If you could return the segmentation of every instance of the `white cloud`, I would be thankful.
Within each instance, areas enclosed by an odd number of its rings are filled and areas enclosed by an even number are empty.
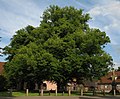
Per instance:
[[[69,4],[79,8],[82,7],[86,10],[84,11],[88,11],[93,19],[90,22],[90,26],[92,27],[99,28],[107,33],[108,36],[110,37],[111,41],[112,48],[117,49],[117,51],[113,53],[117,53],[119,52],[118,49],[120,49],[119,45],[120,39],[119,40],[120,34],[119,28],[120,24],[120,1],[116,0],[78,0],[74,0],[78,2],[76,2],[72,1],[72,0],[67,3],[63,0],[58,0],[59,2],[53,0],[49,1],[49,0],[44,1],[24,0],[0,0],[0,28],[3,30],[0,30],[0,36],[1,36],[5,39],[0,42],[0,46],[4,46],[9,43],[8,42],[7,39],[9,39],[14,35],[16,30],[26,27],[29,24],[34,26],[38,26],[40,23],[40,17],[47,6],[49,6],[48,4],[66,5],[70,5]],[[119,63],[118,60],[116,61],[117,57],[120,53],[114,56],[111,50],[112,49],[108,49],[112,54],[114,58],[116,63],[118,64]],[[53,3],[50,3],[51,2]]]
[[[88,12],[92,16],[93,20],[91,22],[91,27],[95,27],[95,26],[106,32],[107,34],[111,39],[111,43],[114,45],[118,45],[120,41],[118,36],[120,36],[119,25],[120,27],[120,20],[119,22],[120,18],[120,2],[115,0],[110,0],[109,3],[104,5],[105,4],[101,5],[97,5],[92,9]],[[103,24],[105,23],[107,22],[107,24]],[[102,20],[104,21],[101,21]]]
[[[3,48],[6,46],[7,46],[7,44],[3,42],[0,42],[0,47]]]
[[[0,43],[0,47],[2,47],[2,48],[8,45],[10,41],[10,38],[12,38],[12,35],[10,35],[10,32],[6,30],[0,28],[0,38],[1,36],[0,41],[1,39]]]
[[[13,35],[14,35],[16,31],[27,26],[28,25],[39,26],[40,22],[40,16],[42,15],[43,11],[43,9],[38,7],[33,1],[34,0],[0,0],[0,15],[1,13],[0,18],[0,37],[2,37],[0,44],[0,47],[4,47],[10,43],[10,37],[11,39]]]
[[[10,43],[10,38],[15,34],[15,30],[16,31],[27,26],[28,25],[38,26],[40,23],[40,16],[42,15],[43,11],[43,9],[38,7],[33,1],[34,0],[0,0],[0,15],[1,13],[0,18],[0,37],[3,37],[1,38],[0,47],[2,47],[2,48],[6,46]],[[1,57],[0,56],[0,61],[5,61],[5,56]]]
[[[1,14],[0,19],[1,19],[0,26],[1,28],[6,30],[10,32],[8,34],[6,31],[6,35],[12,35],[16,32],[15,31],[21,28],[23,28],[30,24],[30,25],[37,26],[38,26],[40,21],[40,17],[42,13],[43,10],[42,10],[35,5],[32,1],[30,2],[27,0],[14,0],[6,1],[8,0],[3,0],[3,2],[7,7],[4,8],[3,6],[0,10]]]
[[[120,29],[119,31],[120,27],[120,1],[116,0],[102,0],[102,2],[101,0],[102,4],[99,4],[99,3],[94,6],[93,8],[88,11],[88,14],[89,12],[92,18],[93,19],[89,22],[91,27],[93,28],[97,28],[101,29],[101,30],[106,32],[106,34],[110,37],[111,41],[111,44],[108,44],[112,47],[106,47],[106,51],[110,53],[112,55],[115,66],[114,67],[116,70],[119,65],[120,67],[120,43],[119,45],[120,39]]]

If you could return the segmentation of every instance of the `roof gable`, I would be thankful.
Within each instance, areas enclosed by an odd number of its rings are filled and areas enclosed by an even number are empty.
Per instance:
[[[101,78],[99,82],[99,84],[111,84],[112,82],[112,80],[113,72],[109,72],[108,74],[102,77]],[[120,83],[120,71],[114,71],[114,73],[117,78],[115,81],[116,83]]]

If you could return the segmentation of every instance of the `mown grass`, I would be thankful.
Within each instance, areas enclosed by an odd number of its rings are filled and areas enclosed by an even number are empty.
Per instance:
[[[12,92],[12,96],[26,96],[26,93],[22,91],[20,92]],[[30,93],[27,95],[32,96],[39,96],[39,93]]]
[[[16,92],[12,92],[12,96],[27,96],[26,92],[24,91],[20,91],[18,92],[17,90]],[[40,96],[40,93],[38,92],[30,92],[29,91],[28,96]],[[11,96],[10,92],[6,91],[4,92],[0,92],[0,96]],[[44,92],[43,96],[56,96],[56,94],[52,92],[53,93],[45,92]],[[68,96],[68,93],[63,93],[65,94],[61,93],[57,93],[57,96]],[[76,92],[72,93],[71,92],[71,96],[79,96],[79,93],[74,93]]]
[[[2,96],[6,97],[11,96],[10,92],[6,91],[2,92],[0,92],[0,96]]]
[[[24,92],[12,92],[12,96],[26,96],[26,93]],[[29,96],[40,96],[40,93],[33,93],[29,92],[28,95]],[[44,93],[43,96],[56,96],[56,94],[54,93]],[[63,93],[65,94],[61,93],[57,93],[57,96],[68,96],[68,93]],[[76,94],[71,94],[71,96],[79,96]]]
[[[25,92],[26,91],[20,91],[18,92],[12,92],[12,96],[18,97],[16,96],[27,96]],[[6,91],[2,92],[0,92],[0,96],[5,96],[3,97],[11,96],[10,92]],[[30,92],[29,91],[28,96],[40,96],[40,93],[38,92]],[[49,93],[49,91],[45,92],[44,92],[43,96],[56,96],[56,94],[52,92],[53,93]],[[71,96],[80,96],[80,92],[76,92],[72,91],[71,94]],[[87,96],[93,96],[93,93],[91,92],[86,92],[82,95]],[[64,94],[62,93],[57,93],[57,96],[68,96],[68,93],[65,92]],[[96,93],[97,96],[103,96],[103,93]],[[112,95],[107,93],[104,95],[107,95],[105,96]]]

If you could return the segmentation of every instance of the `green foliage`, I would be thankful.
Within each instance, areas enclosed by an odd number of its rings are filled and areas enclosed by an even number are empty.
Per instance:
[[[8,54],[8,61],[6,65],[5,64],[5,69],[9,79],[10,78],[20,81],[20,80],[28,82],[29,82],[30,78],[32,81],[40,83],[45,80],[49,80],[57,82],[58,84],[65,85],[74,78],[76,78],[78,83],[79,83],[81,79],[94,79],[94,78],[103,76],[109,69],[109,67],[112,63],[112,57],[104,51],[104,48],[107,43],[111,43],[109,37],[105,35],[107,34],[104,32],[102,32],[98,29],[93,29],[89,28],[88,21],[90,18],[89,14],[83,14],[83,10],[79,9],[80,10],[73,8],[75,7],[65,7],[61,8],[57,6],[51,6],[46,10],[45,10],[43,14],[41,23],[39,27],[27,26],[26,28],[18,30],[11,40],[10,44],[4,48],[4,54]]]
[[[2,75],[0,75],[0,91],[2,91],[6,89],[6,85],[7,83],[6,78]]]
[[[118,67],[117,71],[120,71],[120,67]]]

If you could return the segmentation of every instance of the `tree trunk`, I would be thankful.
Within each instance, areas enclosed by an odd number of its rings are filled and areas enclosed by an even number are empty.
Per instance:
[[[113,81],[112,84],[112,90],[108,93],[112,93],[113,96],[114,94],[114,96],[118,93],[120,92],[116,89],[116,87],[117,85],[115,81]]]
[[[21,86],[21,82],[18,82],[17,86],[17,90],[21,90],[22,89]]]

